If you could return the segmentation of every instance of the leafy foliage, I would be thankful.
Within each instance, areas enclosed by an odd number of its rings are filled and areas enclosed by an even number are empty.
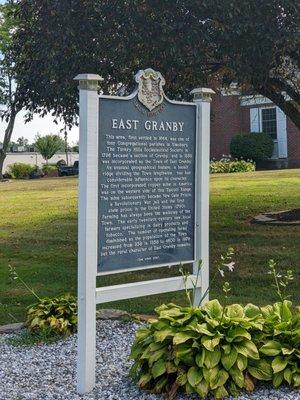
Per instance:
[[[229,157],[223,157],[222,159],[218,160],[212,160],[210,163],[210,172],[213,173],[224,173],[245,172],[251,172],[255,171],[255,163],[249,160],[242,160],[232,159]]]
[[[283,382],[297,388],[300,387],[300,311],[299,306],[295,313],[292,312],[292,302],[285,300],[282,302],[276,303],[272,306],[266,306],[261,309],[265,320],[264,326],[263,335],[258,345],[260,354],[261,361],[271,366],[272,372],[272,379],[274,387],[279,387]],[[260,374],[255,369],[249,372],[254,376],[259,379]],[[256,368],[255,363],[253,368]]]
[[[222,307],[217,300],[208,301],[204,306],[193,306],[197,280],[193,285],[192,293],[188,291],[186,284],[188,276],[182,271],[189,307],[180,307],[172,303],[156,308],[158,318],[150,321],[148,325],[137,332],[135,341],[132,346],[131,357],[134,361],[130,374],[138,383],[140,387],[158,393],[165,392],[168,399],[173,399],[180,389],[188,394],[195,393],[204,399],[211,391],[216,399],[222,399],[230,394],[236,397],[241,389],[253,391],[256,380],[271,381],[276,388],[285,382],[297,388],[300,387],[299,375],[300,369],[300,306],[294,314],[291,309],[292,303],[287,300],[286,290],[294,276],[290,269],[284,275],[277,272],[275,260],[269,260],[268,267],[275,284],[276,293],[281,301],[273,305],[260,308],[250,303],[243,308],[239,303]],[[231,260],[235,250],[229,248],[226,254],[221,256],[221,265],[217,268],[223,278],[225,266],[232,272],[236,263]],[[225,282],[222,287],[227,299],[231,289],[229,282]],[[199,263],[198,272],[203,264]]]
[[[56,135],[47,135],[43,136],[37,136],[36,140],[34,144],[37,150],[43,157],[46,161],[47,163],[50,158],[52,158],[55,153],[64,148],[64,142],[62,138],[60,136]]]
[[[141,388],[157,393],[165,392],[172,399],[180,389],[188,394],[196,393],[203,399],[210,391],[217,400],[230,395],[236,396],[242,388],[252,392],[256,381],[272,381],[274,386],[278,387],[284,382],[297,388],[300,387],[300,348],[300,310],[292,313],[291,302],[285,301],[261,308],[249,303],[244,307],[234,303],[223,308],[217,300],[213,300],[201,307],[180,307],[174,304],[162,305],[155,310],[159,316],[137,332],[135,341],[132,347],[131,357],[134,361],[131,371],[131,375]]]
[[[44,298],[35,304],[31,305],[28,309],[27,316],[27,325],[29,329],[34,332],[50,331],[55,334],[68,335],[75,332],[77,329],[77,305],[75,297],[67,294],[59,297],[51,298]]]
[[[190,90],[200,85],[210,85],[214,83],[219,88],[235,83],[249,93],[258,93],[268,97],[286,112],[296,125],[300,127],[299,104],[299,80],[297,76],[299,65],[299,8],[294,0],[247,1],[235,0],[205,0],[200,3],[190,0],[167,2],[156,0],[104,0],[100,1],[90,0],[37,0],[20,2],[16,14],[17,28],[14,38],[17,78],[22,90],[22,95],[30,111],[43,113],[47,110],[63,117],[71,125],[76,117],[78,91],[73,79],[78,73],[91,72],[98,73],[104,78],[100,88],[106,92],[118,92],[121,82],[127,92],[131,90],[132,74],[142,68],[152,67],[162,71],[168,86],[165,91],[171,96],[187,97]],[[284,91],[290,96],[291,101],[285,102]]]
[[[8,172],[16,179],[25,179],[29,178],[31,172],[32,173],[34,171],[34,167],[32,165],[24,163],[15,163],[8,166]]]
[[[50,165],[46,164],[42,166],[42,169],[43,173],[47,175],[52,174],[57,172],[58,170],[57,166],[53,165]]]
[[[131,358],[135,360],[131,372],[132,376],[138,381],[140,387],[157,393],[166,392],[175,394],[180,388],[189,394],[196,393],[203,398],[211,391],[216,398],[222,398],[230,394],[235,395],[239,390],[254,385],[250,375],[246,373],[248,363],[254,360],[259,360],[259,352],[252,338],[253,334],[262,330],[263,326],[263,317],[259,308],[249,303],[246,307],[235,304],[224,307],[216,300],[211,300],[203,307],[180,307],[174,304],[162,305],[156,309],[158,316],[157,320],[152,320],[148,326],[142,328],[137,332],[136,339],[132,347]],[[271,379],[271,372],[267,377]]]
[[[241,159],[250,159],[256,161],[254,162],[265,160],[271,157],[273,153],[273,149],[274,145],[273,141],[270,135],[261,133],[250,132],[252,133],[244,133],[234,136],[231,141],[230,148],[231,155],[236,158]]]

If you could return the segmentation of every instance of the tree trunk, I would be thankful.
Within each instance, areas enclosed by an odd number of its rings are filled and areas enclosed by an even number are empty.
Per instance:
[[[66,129],[65,130],[64,134],[65,146],[66,162],[67,166],[69,165],[68,154],[68,135]]]
[[[6,128],[4,136],[3,147],[0,151],[0,179],[3,179],[3,169],[4,163],[11,138],[13,132],[15,121],[16,116],[19,110],[18,110],[14,107],[13,106],[11,112],[7,127]]]
[[[5,153],[2,152],[2,148],[0,151],[0,180],[3,179],[3,175],[2,172],[5,158],[5,155],[6,157]]]

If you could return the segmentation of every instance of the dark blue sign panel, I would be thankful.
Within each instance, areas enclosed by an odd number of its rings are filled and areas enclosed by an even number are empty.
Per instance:
[[[165,100],[151,112],[143,106],[136,97],[129,99],[102,97],[99,100],[99,219],[98,272],[104,272],[159,265],[165,265],[194,260],[194,231],[195,163],[196,105],[187,103],[175,103]]]

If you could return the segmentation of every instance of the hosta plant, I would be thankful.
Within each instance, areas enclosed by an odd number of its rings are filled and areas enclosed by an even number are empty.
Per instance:
[[[244,307],[237,304],[222,307],[217,300],[213,300],[200,307],[180,307],[174,304],[162,305],[155,310],[159,318],[150,321],[149,325],[142,328],[137,332],[135,341],[132,347],[131,357],[134,361],[131,371],[131,375],[138,383],[140,387],[157,393],[167,393],[169,398],[173,398],[180,389],[188,394],[197,393],[202,399],[211,391],[218,400],[230,394],[235,395],[242,389],[252,390],[254,385],[253,379],[247,372],[247,367],[252,361],[259,360],[259,352],[251,337],[262,330],[264,320],[259,308],[251,304]]]
[[[58,334],[64,335],[68,335],[75,332],[77,329],[77,305],[75,297],[68,294],[53,298],[44,298],[29,307],[27,313],[27,325],[30,330],[35,332],[44,331],[51,331]]]
[[[265,319],[263,337],[259,344],[260,357],[264,362],[269,364],[272,371],[272,379],[274,387],[279,387],[283,382],[300,389],[300,308],[298,307],[296,312],[292,313],[292,303],[288,299],[270,306],[263,307],[262,311]],[[259,373],[257,378],[260,378]],[[256,375],[250,371],[254,376]]]

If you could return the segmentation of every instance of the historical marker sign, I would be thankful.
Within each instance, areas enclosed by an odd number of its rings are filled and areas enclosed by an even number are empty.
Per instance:
[[[78,244],[78,342],[77,387],[79,393],[86,393],[95,386],[96,350],[96,304],[101,303],[180,290],[196,287],[195,302],[207,295],[209,276],[208,247],[209,159],[209,138],[211,89],[193,89],[194,103],[175,102],[167,99],[163,91],[164,79],[160,73],[147,69],[136,74],[137,90],[130,97],[98,96],[99,75],[87,74],[78,75],[75,79],[79,81],[80,97],[80,135],[79,148],[80,160],[79,183]],[[184,284],[181,276],[101,287],[96,288],[96,275],[100,275],[146,268],[172,265],[180,263],[193,262],[193,273]],[[199,260],[203,260],[199,279],[195,280]]]
[[[135,93],[128,98],[101,97],[99,103],[99,223],[98,272],[128,269],[154,265],[167,265],[194,260],[195,172],[196,104],[172,102],[164,98],[161,75],[151,70],[147,70],[136,77],[143,92]]]

